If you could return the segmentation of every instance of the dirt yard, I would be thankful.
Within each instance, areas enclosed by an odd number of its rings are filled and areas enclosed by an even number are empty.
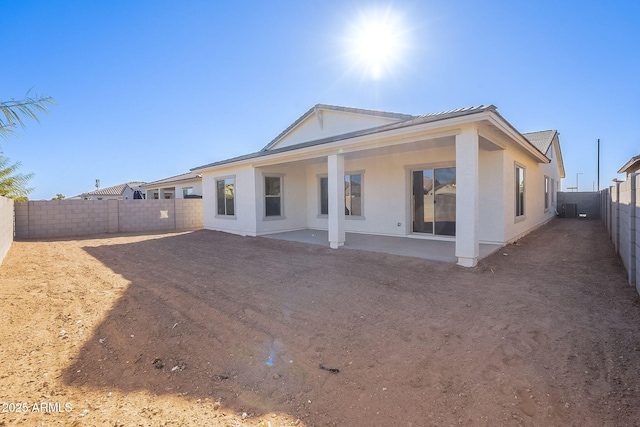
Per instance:
[[[99,236],[85,239],[15,242],[0,269],[0,426],[450,426],[640,426],[640,298],[631,287],[599,221],[557,220],[488,258],[475,269],[405,257],[308,245],[264,238],[245,238],[208,231],[151,235]]]

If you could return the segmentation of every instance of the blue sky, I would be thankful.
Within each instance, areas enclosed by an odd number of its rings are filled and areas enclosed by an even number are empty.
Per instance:
[[[640,2],[636,1],[335,1],[34,1],[1,0],[0,37],[4,41],[0,100],[21,99],[28,92],[52,96],[56,103],[38,124],[31,122],[18,138],[0,142],[4,155],[22,163],[22,173],[34,172],[32,199],[50,199],[60,192],[68,197],[93,190],[96,177],[104,187],[134,180],[153,181],[188,171],[192,167],[259,150],[314,104],[320,103],[414,114],[422,114],[480,104],[495,104],[501,114],[521,132],[558,129],[567,173],[562,187],[575,186],[578,172],[581,191],[591,190],[596,179],[596,140],[602,139],[601,186],[609,185],[621,166],[640,151]],[[395,50],[395,60],[377,79],[356,60],[348,44],[363,21],[377,15],[395,23],[403,41]]]

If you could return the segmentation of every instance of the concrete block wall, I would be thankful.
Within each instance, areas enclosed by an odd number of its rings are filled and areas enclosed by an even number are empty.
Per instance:
[[[628,275],[629,284],[635,287],[640,295],[640,178],[640,174],[632,174],[623,182],[619,182],[614,186],[601,192],[604,205],[603,210],[604,214],[602,218],[617,252],[620,256]]]
[[[177,230],[175,214],[175,199],[160,199],[158,200],[127,200],[119,201],[119,209],[118,213],[119,227],[119,231],[124,232],[155,231],[164,231]]]
[[[202,228],[202,199],[173,199],[169,200],[104,200],[100,201],[82,200],[36,201],[15,204],[15,238],[39,238],[66,237],[107,233],[185,230]],[[179,204],[180,208],[175,207]]]
[[[620,188],[618,204],[619,215],[618,222],[618,226],[619,230],[617,238],[617,248],[620,256],[627,271],[630,271],[631,253],[631,244],[630,233],[632,226],[631,219],[632,221],[630,204],[631,198],[631,181],[627,181],[620,184]]]
[[[559,211],[562,204],[577,204],[577,213],[585,213],[589,219],[597,219],[601,218],[601,206],[600,193],[596,192],[557,192],[557,210]]]
[[[14,201],[0,195],[0,265],[1,265],[12,244],[14,235]]]
[[[175,207],[176,229],[181,230],[185,230],[198,229],[203,227],[203,208],[202,199],[175,199]]]
[[[16,238],[44,238],[64,236],[76,236],[109,232],[108,201],[70,200],[54,201],[32,201],[16,204],[15,208],[16,216]]]

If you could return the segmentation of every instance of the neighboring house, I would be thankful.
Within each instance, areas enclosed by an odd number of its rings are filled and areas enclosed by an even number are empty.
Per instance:
[[[478,262],[480,242],[505,244],[515,240],[554,217],[557,191],[564,171],[557,131],[548,131],[522,134],[501,116],[494,105],[473,107],[417,116],[318,104],[310,109],[259,152],[197,167],[191,171],[202,175],[204,228],[251,236],[305,229],[327,230],[330,247],[337,248],[345,243],[345,232],[455,241],[455,256],[461,266],[473,266]]]
[[[633,173],[639,173],[640,171],[640,155],[632,157],[624,166],[623,166],[619,169],[617,173],[620,174],[625,173],[627,178]]]
[[[151,199],[195,198],[202,198],[202,179],[201,175],[191,172],[187,173],[160,180],[145,184],[141,186],[146,192],[146,198]]]
[[[123,200],[144,199],[144,191],[141,187],[145,182],[129,182],[127,183],[121,184],[114,186],[102,188],[73,197],[72,199],[95,200]]]

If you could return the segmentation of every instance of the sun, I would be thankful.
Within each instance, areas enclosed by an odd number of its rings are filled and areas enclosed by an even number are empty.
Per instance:
[[[400,59],[406,47],[404,28],[400,16],[388,10],[384,11],[375,10],[368,13],[361,13],[358,19],[353,23],[347,40],[348,48],[348,55],[354,66],[360,68],[373,79],[379,79],[391,73],[394,67]]]

